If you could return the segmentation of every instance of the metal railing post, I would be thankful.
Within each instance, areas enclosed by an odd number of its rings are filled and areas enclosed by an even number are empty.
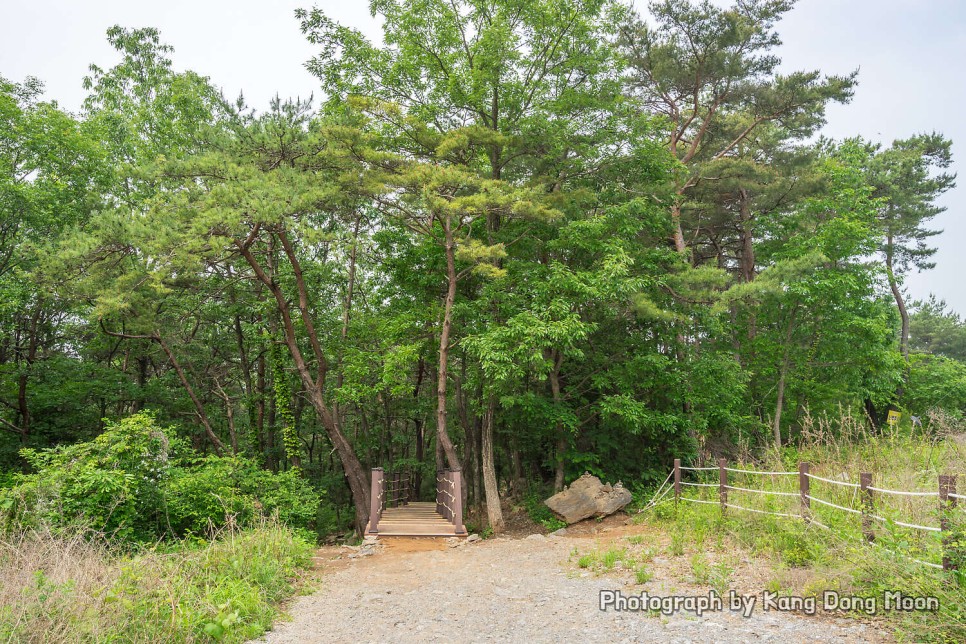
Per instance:
[[[452,471],[453,491],[454,496],[453,501],[453,516],[452,520],[455,528],[455,534],[460,535],[464,535],[467,533],[463,523],[462,494],[462,481],[461,470],[457,469]]]

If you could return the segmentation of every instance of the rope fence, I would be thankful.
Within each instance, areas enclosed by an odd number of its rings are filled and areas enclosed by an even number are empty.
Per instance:
[[[950,571],[957,569],[957,561],[960,557],[956,550],[962,547],[954,537],[950,523],[951,511],[958,507],[958,499],[966,500],[966,495],[956,494],[956,476],[942,475],[938,476],[938,489],[908,491],[874,487],[871,473],[861,472],[859,483],[822,477],[811,473],[809,463],[801,462],[797,471],[762,471],[728,467],[726,459],[720,459],[717,467],[682,467],[680,459],[675,459],[671,474],[675,501],[720,506],[723,516],[728,508],[742,511],[800,520],[827,530],[832,529],[814,518],[812,511],[811,502],[861,518],[863,540],[922,566]],[[877,543],[873,522],[941,535],[942,565],[928,562],[894,552]],[[876,513],[876,495],[915,498],[936,498],[940,526],[923,525],[887,518]],[[748,488],[729,484],[728,473],[770,476],[798,476],[799,492]],[[768,497],[798,497],[800,505],[800,514],[743,506],[728,501],[729,491]],[[845,505],[814,495],[811,486],[812,480],[850,490],[851,500]],[[715,501],[682,495],[682,490],[685,486],[699,488],[717,488],[719,499]],[[682,481],[682,472],[709,472],[718,471],[718,483]],[[659,500],[655,494],[655,505],[668,494],[662,483]]]

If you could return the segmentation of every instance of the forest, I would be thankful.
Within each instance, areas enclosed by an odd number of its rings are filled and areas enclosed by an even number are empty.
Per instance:
[[[795,448],[819,419],[859,418],[871,437],[885,430],[890,410],[910,432],[962,431],[966,401],[966,325],[938,298],[914,299],[903,286],[908,274],[932,268],[942,196],[955,187],[950,141],[939,132],[913,132],[893,143],[822,137],[828,106],[849,102],[862,78],[810,69],[782,73],[779,28],[792,0],[746,0],[726,7],[699,0],[655,0],[644,17],[615,0],[372,0],[382,31],[381,43],[313,8],[294,17],[316,54],[305,66],[319,81],[316,97],[278,98],[265,110],[224,95],[214,80],[178,67],[174,49],[157,29],[115,26],[106,33],[115,58],[90,65],[83,110],[73,114],[45,95],[42,79],[0,80],[0,525],[84,522],[99,530],[139,542],[203,533],[210,524],[271,511],[312,539],[363,530],[370,510],[370,467],[412,471],[417,492],[429,500],[439,469],[461,469],[468,520],[499,534],[508,500],[553,493],[587,471],[636,491],[656,488],[676,457],[688,463]]]

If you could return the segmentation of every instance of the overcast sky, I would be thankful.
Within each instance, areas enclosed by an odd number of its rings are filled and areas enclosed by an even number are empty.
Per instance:
[[[107,68],[117,62],[104,33],[112,25],[160,28],[163,40],[175,47],[175,67],[207,75],[232,98],[243,90],[250,106],[265,107],[272,96],[319,96],[319,84],[301,65],[314,54],[314,47],[305,41],[292,14],[297,7],[309,8],[312,2],[283,0],[171,0],[150,2],[129,0],[2,0],[0,31],[0,75],[16,82],[31,74],[46,82],[47,98],[56,100],[66,109],[77,111],[85,95],[80,84],[91,62]],[[960,0],[801,0],[781,24],[783,69],[816,69],[841,75],[859,67],[859,86],[853,103],[830,108],[825,134],[837,138],[857,135],[887,143],[920,132],[939,131],[954,141],[955,170],[966,167],[961,157],[966,154],[966,77],[962,65],[966,58],[966,4]],[[935,294],[966,315],[966,174],[962,177],[963,188],[952,189],[942,200],[948,211],[933,221],[946,232],[937,239],[936,269],[908,277],[907,288],[913,299]],[[320,0],[315,4],[337,20],[378,38],[377,25],[362,0]]]

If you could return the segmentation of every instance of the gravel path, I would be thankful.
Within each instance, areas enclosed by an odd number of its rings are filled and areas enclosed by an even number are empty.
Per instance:
[[[321,591],[296,599],[287,609],[293,620],[279,624],[260,641],[273,643],[342,642],[864,642],[892,641],[890,636],[875,625],[848,620],[755,610],[750,619],[729,611],[706,613],[701,617],[681,612],[667,617],[644,613],[599,611],[599,591],[621,589],[627,597],[646,590],[652,595],[707,593],[707,589],[683,586],[680,582],[661,578],[659,573],[645,586],[633,586],[630,574],[599,576],[577,569],[567,560],[575,546],[588,547],[587,540],[534,535],[526,539],[494,539],[451,548],[441,541],[398,540],[373,556],[344,558],[323,573]]]

